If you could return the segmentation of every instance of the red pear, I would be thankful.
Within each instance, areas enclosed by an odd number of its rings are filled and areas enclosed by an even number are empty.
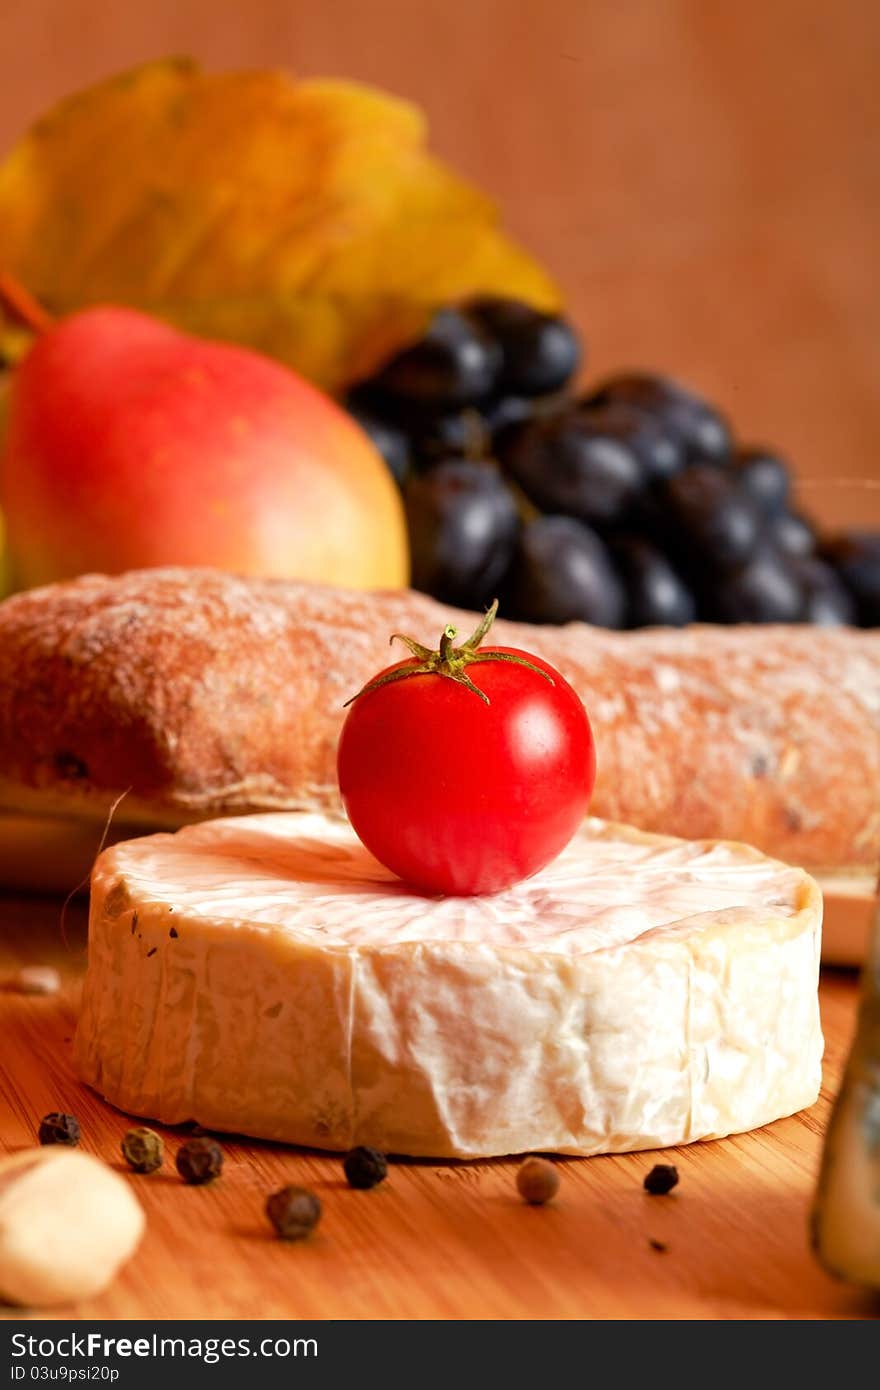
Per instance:
[[[6,514],[14,582],[25,588],[90,571],[114,572],[159,565],[208,565],[242,573],[303,578],[360,588],[404,585],[408,579],[405,523],[397,487],[370,441],[341,408],[287,368],[252,351],[183,334],[140,312],[109,306],[89,309],[56,323],[41,334],[14,374],[5,446],[0,461],[0,502]]]

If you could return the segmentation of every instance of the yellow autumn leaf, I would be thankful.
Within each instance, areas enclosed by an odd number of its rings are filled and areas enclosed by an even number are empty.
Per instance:
[[[550,309],[558,305],[558,292],[544,271],[501,232],[493,203],[426,152],[425,122],[417,108],[362,85],[330,80],[293,81],[279,72],[206,74],[190,61],[164,61],[115,77],[64,101],[36,124],[0,166],[0,268],[10,272],[56,315],[98,302],[126,303],[150,311],[190,331],[249,344],[280,358],[331,390],[367,373],[400,344],[417,335],[431,309],[478,292],[506,293]]]

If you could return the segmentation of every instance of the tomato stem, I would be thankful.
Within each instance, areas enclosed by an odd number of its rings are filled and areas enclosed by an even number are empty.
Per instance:
[[[454,652],[453,642],[458,633],[454,626],[447,626],[441,635],[439,645],[439,655],[442,662],[447,663],[452,659]]]
[[[491,628],[498,610],[497,598],[481,620],[471,637],[457,647],[453,644],[458,632],[454,626],[447,625],[440,637],[438,650],[432,651],[404,634],[392,634],[391,641],[400,640],[407,646],[416,664],[402,665],[380,675],[366,685],[345,703],[344,709],[362,696],[386,685],[421,674],[434,675],[453,680],[475,694],[488,705],[488,696],[466,675],[466,668],[472,664],[496,661],[520,665],[543,677],[552,685],[556,684],[550,674],[527,659],[511,652],[477,650]]]

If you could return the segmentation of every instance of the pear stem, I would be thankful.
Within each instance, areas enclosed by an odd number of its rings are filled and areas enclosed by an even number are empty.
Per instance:
[[[0,270],[0,305],[16,323],[38,334],[47,330],[53,324],[53,318],[30,292],[10,273]]]

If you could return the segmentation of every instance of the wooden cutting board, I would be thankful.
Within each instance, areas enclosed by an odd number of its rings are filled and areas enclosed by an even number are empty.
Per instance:
[[[347,1188],[338,1157],[221,1136],[227,1159],[222,1179],[205,1189],[183,1186],[171,1161],[155,1175],[128,1178],[147,1209],[148,1232],[136,1258],[104,1295],[64,1311],[73,1318],[365,1318],[718,1319],[856,1318],[878,1316],[880,1300],[832,1281],[816,1264],[808,1249],[807,1218],[824,1127],[853,1027],[857,988],[854,975],[826,971],[821,992],[827,1051],[823,1096],[813,1109],[752,1134],[672,1151],[560,1161],[561,1191],[552,1207],[529,1208],[518,1199],[514,1186],[515,1162],[445,1163],[395,1162],[385,1185],[366,1193]],[[85,963],[85,925],[82,907],[68,913],[66,946],[61,935],[59,902],[0,898],[0,984],[24,963],[55,964],[64,978],[62,993],[47,998],[0,991],[0,1149],[11,1151],[33,1143],[40,1116],[51,1110],[69,1111],[81,1120],[84,1148],[124,1170],[118,1144],[130,1122],[73,1078],[70,1058],[78,995]],[[307,1242],[285,1245],[273,1237],[262,1213],[265,1195],[289,1181],[312,1187],[325,1207],[321,1226]],[[676,1162],[682,1179],[673,1196],[646,1195],[642,1179],[656,1160]],[[163,1130],[171,1156],[186,1131]]]

